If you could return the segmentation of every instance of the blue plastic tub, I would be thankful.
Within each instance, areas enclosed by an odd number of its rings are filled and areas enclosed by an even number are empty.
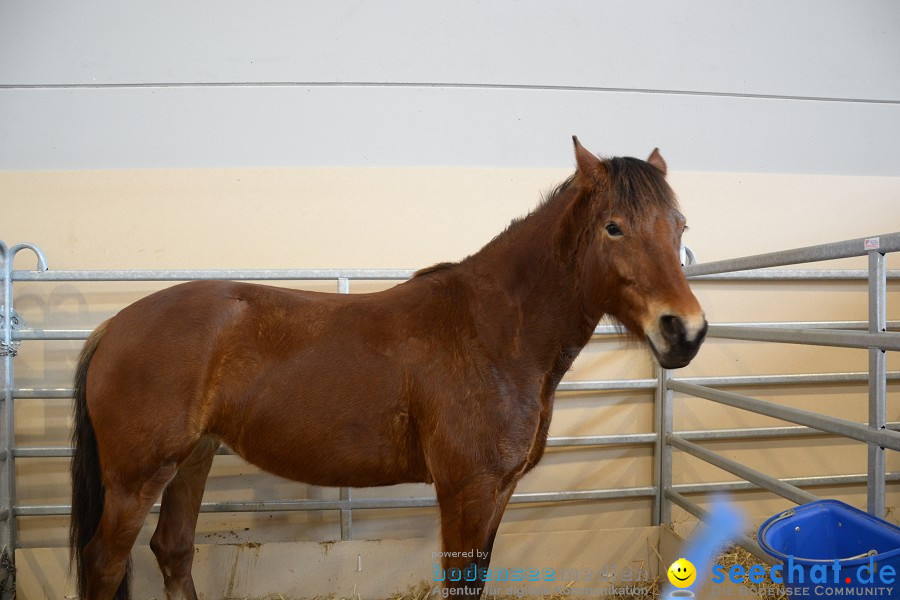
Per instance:
[[[900,598],[900,528],[841,502],[833,500],[823,500],[801,506],[769,518],[759,527],[758,540],[764,551],[781,562],[785,586],[793,590],[792,598],[838,598],[873,599]]]

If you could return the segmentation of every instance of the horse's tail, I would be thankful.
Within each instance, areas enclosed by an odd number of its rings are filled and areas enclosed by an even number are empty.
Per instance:
[[[72,560],[75,566],[78,594],[80,598],[87,598],[87,582],[83,552],[97,530],[103,512],[104,494],[97,442],[87,406],[87,373],[92,358],[107,327],[108,321],[100,325],[88,338],[82,350],[76,367],[74,383],[74,423],[72,437],[74,453],[71,465],[72,487],[72,507],[69,542]],[[126,565],[126,573],[115,595],[115,600],[127,600],[130,596],[131,559]]]

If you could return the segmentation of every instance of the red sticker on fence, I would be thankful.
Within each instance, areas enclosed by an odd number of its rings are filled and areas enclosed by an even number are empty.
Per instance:
[[[873,238],[868,238],[864,239],[864,250],[876,250],[880,248],[880,237],[875,237]]]

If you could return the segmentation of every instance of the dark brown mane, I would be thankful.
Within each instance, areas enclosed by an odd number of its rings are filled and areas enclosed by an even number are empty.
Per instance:
[[[561,194],[569,188],[575,179],[574,173],[558,185],[549,192],[543,195],[541,202],[531,211],[526,215],[512,219],[508,226],[485,245],[485,248],[495,244],[508,237],[522,225],[527,222],[530,218],[539,213]],[[414,273],[413,278],[445,271],[451,269],[461,263],[459,262],[441,262],[418,270]],[[464,262],[473,256],[471,255],[460,262]]]
[[[621,211],[630,217],[636,217],[650,209],[678,209],[677,200],[674,193],[667,183],[664,176],[657,168],[642,160],[630,157],[614,157],[604,161],[608,174],[616,204],[613,208]]]
[[[447,261],[445,262],[441,262],[418,270],[413,274],[413,278],[449,269],[453,267],[459,263],[457,263]]]
[[[603,161],[611,188],[611,196],[616,204],[611,208],[622,212],[630,218],[638,217],[649,210],[670,209],[678,210],[677,200],[673,192],[666,182],[662,173],[645,161],[630,157],[613,157]],[[543,196],[541,201],[536,208],[524,216],[513,219],[508,226],[488,243],[485,248],[502,242],[539,215],[550,208],[554,201],[569,189],[577,176],[573,174]],[[413,278],[448,270],[460,264],[456,262],[441,262],[416,271]],[[574,224],[585,230],[593,224],[577,218]],[[582,237],[573,230],[572,235],[576,238]],[[583,210],[593,210],[585,204]]]
[[[542,205],[550,201],[557,196],[566,190],[573,182],[575,178],[575,174],[574,173],[571,175],[552,190],[548,193],[544,195],[544,198],[541,204]]]

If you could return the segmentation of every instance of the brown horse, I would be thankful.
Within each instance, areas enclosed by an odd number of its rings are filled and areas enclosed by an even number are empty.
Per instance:
[[[130,549],[153,503],[162,494],[160,516],[151,544],[163,574],[167,598],[197,598],[191,576],[195,526],[205,482],[217,447],[223,442],[248,461],[280,476],[322,486],[379,486],[408,482],[433,482],[439,503],[444,552],[481,556],[473,566],[486,569],[498,525],[518,480],[538,463],[544,451],[556,387],[603,315],[611,315],[648,344],[663,367],[681,368],[695,356],[706,332],[706,320],[679,266],[679,245],[685,223],[665,178],[666,164],[656,149],[646,162],[632,158],[599,159],[574,140],[577,171],[528,216],[516,221],[480,251],[456,264],[442,264],[419,271],[411,280],[379,293],[351,295],[328,294],[225,281],[190,282],[157,292],[129,306],[101,326],[87,340],[76,371],[71,546],[82,598],[127,598]],[[469,558],[443,558],[444,569],[473,568]],[[478,598],[477,593],[450,594],[455,598]]]

